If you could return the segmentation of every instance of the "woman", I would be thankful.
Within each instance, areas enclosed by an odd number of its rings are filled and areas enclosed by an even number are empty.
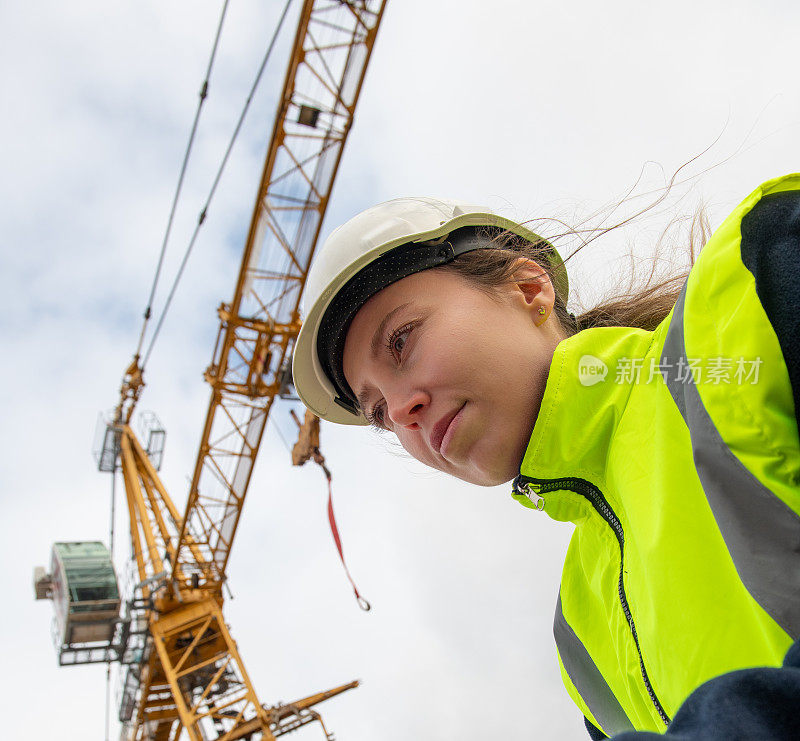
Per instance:
[[[796,412],[800,406],[800,175],[769,181],[750,195],[712,236],[693,268],[671,311],[646,297],[637,303],[644,313],[620,327],[600,310],[575,318],[566,311],[568,284],[563,262],[551,244],[520,225],[470,205],[426,199],[401,199],[367,210],[334,232],[318,254],[307,283],[307,317],[295,347],[294,382],[302,399],[319,417],[345,424],[371,424],[394,432],[406,450],[422,462],[475,484],[492,485],[513,480],[513,496],[523,505],[576,524],[564,568],[553,626],[565,685],[595,737],[635,730],[663,731],[682,702],[698,685],[722,673],[750,666],[777,666],[800,630],[800,452]]]

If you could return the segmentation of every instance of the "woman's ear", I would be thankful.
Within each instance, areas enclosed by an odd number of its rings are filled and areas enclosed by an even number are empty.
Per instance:
[[[546,321],[553,309],[555,301],[555,291],[551,279],[545,270],[535,261],[525,258],[521,258],[518,263],[517,268],[512,279],[516,288],[517,294],[524,302],[524,307],[531,313],[535,326],[540,326]]]

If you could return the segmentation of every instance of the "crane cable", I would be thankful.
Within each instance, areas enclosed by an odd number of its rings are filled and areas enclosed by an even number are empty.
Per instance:
[[[141,351],[147,326],[151,315],[152,305],[160,275],[169,238],[189,159],[203,106],[208,94],[210,76],[217,50],[222,28],[228,5],[229,0],[224,0],[204,80],[199,93],[199,99],[181,168],[175,193],[173,199],[152,285],[143,318],[144,319],[136,352],[137,357]]]
[[[287,0],[274,33],[263,58],[244,105],[235,128],[204,205],[198,217],[197,223],[182,260],[141,365],[143,371],[150,356],[166,315],[169,308],[201,227],[205,220],[209,206],[214,195],[233,147],[242,126],[245,117],[258,86],[267,63],[270,57],[291,4],[293,0]]]

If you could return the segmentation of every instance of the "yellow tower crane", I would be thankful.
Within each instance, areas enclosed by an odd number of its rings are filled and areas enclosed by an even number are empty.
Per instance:
[[[121,468],[126,496],[137,582],[129,600],[121,600],[107,551],[101,543],[56,543],[50,574],[38,568],[35,580],[37,598],[51,598],[56,604],[59,661],[62,665],[118,661],[126,667],[120,714],[127,740],[175,741],[184,734],[193,741],[274,738],[312,722],[323,723],[314,705],[354,686],[355,682],[287,704],[265,707],[259,701],[222,613],[227,565],[265,425],[275,399],[291,389],[290,358],[300,325],[299,302],[385,6],[385,0],[304,0],[232,300],[219,306],[220,327],[211,364],[204,374],[212,393],[185,509],[182,517],[156,472],[164,432],[152,425],[146,450],[131,429],[131,418],[145,381],[138,353],[125,372],[116,413],[106,428],[98,467],[109,472]]]

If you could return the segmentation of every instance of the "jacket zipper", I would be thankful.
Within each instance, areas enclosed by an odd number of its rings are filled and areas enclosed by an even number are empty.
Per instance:
[[[530,499],[538,510],[543,510],[545,501],[541,494],[564,489],[574,492],[588,499],[594,508],[613,530],[620,548],[620,568],[618,584],[618,596],[633,637],[638,655],[641,674],[648,693],[661,719],[666,726],[671,720],[664,710],[653,689],[646,671],[636,629],[628,603],[625,591],[623,578],[624,570],[624,533],[620,522],[600,490],[589,482],[583,479],[571,477],[556,479],[535,479],[519,474],[512,483],[515,493],[523,495]]]

